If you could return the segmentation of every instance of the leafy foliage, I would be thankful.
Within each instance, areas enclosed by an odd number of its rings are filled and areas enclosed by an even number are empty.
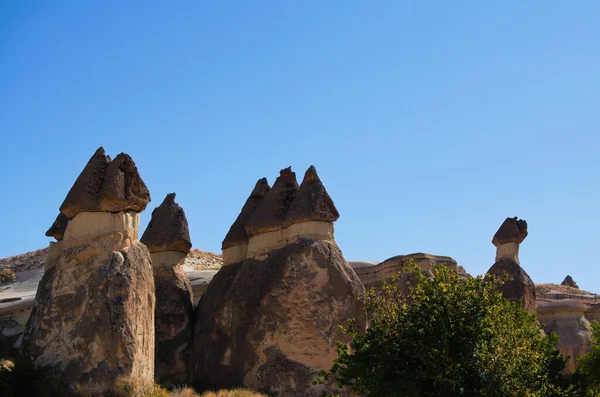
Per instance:
[[[600,324],[595,320],[592,324],[592,337],[591,350],[578,360],[578,374],[581,375],[582,381],[587,390],[587,396],[600,396]]]
[[[359,333],[352,323],[342,330],[353,338],[351,346],[339,342],[337,349],[339,357],[322,381],[334,380],[340,387],[347,386],[366,396],[385,396],[432,397],[443,396],[496,397],[515,396],[540,397],[569,395],[570,391],[558,386],[559,374],[566,362],[554,347],[558,339],[555,334],[544,336],[534,316],[521,309],[518,304],[507,301],[498,291],[498,280],[479,277],[460,280],[456,273],[442,266],[435,268],[433,280],[425,276],[413,262],[407,269],[413,281],[408,294],[402,294],[397,278],[385,283],[380,291],[370,290],[365,296],[370,325],[366,333]]]

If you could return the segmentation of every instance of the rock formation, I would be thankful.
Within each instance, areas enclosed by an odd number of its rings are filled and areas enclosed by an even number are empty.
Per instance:
[[[333,242],[301,238],[285,247],[270,252],[266,260],[249,259],[225,266],[216,274],[199,303],[196,313],[196,322],[192,361],[192,375],[195,382],[205,386],[224,387],[243,385],[259,390],[270,390],[282,396],[321,396],[322,387],[311,385],[312,381],[319,371],[330,368],[335,357],[336,340],[348,340],[335,326],[351,318],[356,318],[359,329],[365,327],[365,315],[363,302],[357,298],[364,292],[364,287],[343,257],[338,247]]]
[[[574,288],[579,289],[578,285],[576,283],[570,275],[567,275],[563,281],[560,285],[567,286]]]
[[[200,385],[216,387],[228,387],[243,385],[262,391],[276,392],[280,396],[320,396],[324,386],[312,386],[312,381],[321,370],[329,369],[337,355],[335,351],[336,340],[348,340],[338,330],[336,324],[342,324],[350,318],[356,318],[359,329],[365,329],[366,315],[363,302],[359,298],[364,291],[364,287],[333,240],[333,222],[340,216],[318,177],[315,168],[310,166],[300,188],[290,167],[282,171],[270,190],[265,181],[259,182],[222,245],[226,249],[248,243],[245,260],[231,261],[216,274],[201,298],[197,308],[192,359],[192,380]],[[228,258],[234,258],[246,248],[242,248]],[[245,224],[246,235],[239,229]]]
[[[496,258],[496,263],[488,270],[487,274],[496,276],[501,279],[505,278],[503,284],[499,287],[504,297],[510,300],[521,302],[522,307],[532,313],[535,313],[536,305],[535,285],[529,276],[520,265],[518,256],[519,248],[519,244],[524,240],[527,235],[527,223],[515,217],[513,218],[507,218],[495,234],[492,243],[497,247]]]
[[[575,299],[562,299],[553,301],[547,300],[538,300],[537,305],[537,316],[539,321],[546,325],[545,332],[556,332],[560,339],[556,347],[564,357],[569,356],[565,370],[566,374],[575,372],[577,361],[581,356],[589,352],[591,345],[591,336],[592,332],[590,324],[593,320],[600,321],[600,303],[590,303]]]
[[[155,292],[150,255],[146,247],[138,241],[139,212],[145,208],[151,198],[131,158],[122,153],[111,163],[101,147],[96,152],[77,179],[60,209],[63,215],[70,218],[62,240],[49,246],[44,275],[36,293],[36,304],[28,321],[23,339],[23,351],[33,359],[36,365],[49,368],[56,380],[47,387],[67,396],[83,391],[90,395],[100,395],[114,386],[115,380],[121,377],[135,378],[142,382],[152,382],[154,373],[154,318]]]
[[[270,189],[266,177],[258,180],[253,190],[242,208],[240,213],[231,227],[222,243],[222,253],[224,265],[241,261],[246,259],[248,249],[249,237],[246,229],[246,225],[250,217],[254,212]]]
[[[187,381],[188,375],[188,366],[192,334],[193,296],[190,282],[182,267],[183,262],[191,247],[188,225],[184,211],[175,201],[175,192],[167,195],[163,203],[152,212],[152,217],[148,226],[141,239],[151,253],[156,293],[155,328],[155,380],[164,386],[169,386]]]
[[[384,280],[402,274],[404,268],[409,261],[413,260],[421,269],[424,273],[431,273],[436,265],[443,265],[456,272],[458,268],[457,262],[450,257],[444,256],[439,256],[423,253],[416,253],[412,254],[394,256],[380,263],[371,265],[364,263],[360,263],[352,267],[366,288],[373,287],[378,288],[382,286]]]
[[[54,237],[58,241],[62,240],[69,221],[68,217],[61,213],[60,212],[55,220],[52,225],[45,234],[45,235],[49,237]]]
[[[259,180],[237,219],[231,227],[222,244],[224,265],[237,262],[249,258],[265,259],[270,251],[281,248],[301,237],[311,238],[317,240],[334,241],[333,222],[337,220],[339,215],[335,206],[318,176],[315,167],[311,166],[306,172],[301,186],[298,186],[295,173],[291,171],[291,166],[282,170],[271,189],[268,185],[266,179]]]

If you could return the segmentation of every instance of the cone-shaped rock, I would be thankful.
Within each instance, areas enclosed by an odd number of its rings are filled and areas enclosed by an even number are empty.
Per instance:
[[[288,211],[292,203],[299,188],[295,173],[291,171],[291,166],[280,171],[280,175],[276,180],[271,190],[269,190],[260,204],[250,217],[246,226],[246,231],[250,237],[266,232],[278,230],[283,228]]]
[[[574,288],[579,289],[578,285],[576,283],[570,275],[567,275],[563,281],[560,285],[565,286],[573,287]]]
[[[150,252],[171,251],[177,251],[185,253],[189,252],[192,246],[189,234],[188,223],[184,211],[175,201],[176,193],[171,193],[167,195],[162,204],[153,210],[151,219],[140,241],[147,246]]]
[[[496,233],[493,238],[492,243],[497,247],[501,245],[509,243],[513,243],[520,244],[527,236],[527,222],[523,220],[520,220],[516,217],[512,218],[508,217],[500,227]]]
[[[315,167],[311,165],[306,172],[300,188],[293,201],[287,214],[286,221],[287,225],[300,222],[309,221],[317,221],[334,222],[339,218],[339,214],[332,200],[318,176]]]
[[[69,218],[74,218],[79,212],[110,212],[131,211],[142,212],[150,200],[149,191],[140,176],[134,162],[127,154],[121,153],[111,162],[110,157],[105,155],[105,150],[101,146],[90,159],[70,190],[60,208],[61,212]]]
[[[536,309],[536,298],[535,285],[530,277],[520,265],[512,260],[504,259],[497,262],[488,270],[487,274],[494,275],[499,279],[504,281],[499,290],[506,299],[520,303],[522,308],[533,314]]]
[[[222,249],[226,249],[241,244],[247,244],[249,238],[246,229],[246,225],[250,217],[254,212],[270,189],[270,187],[266,178],[258,180],[253,190],[244,205],[240,213],[230,228],[222,243]]]
[[[58,241],[62,240],[64,236],[69,220],[70,219],[60,212],[55,220],[52,225],[45,234],[45,235],[49,237],[54,237]]]

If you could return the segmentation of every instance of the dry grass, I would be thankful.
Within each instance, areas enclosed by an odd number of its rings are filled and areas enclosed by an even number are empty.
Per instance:
[[[169,394],[170,397],[269,397],[266,395],[262,394],[246,389],[233,389],[229,390],[223,389],[216,391],[208,391],[201,394],[201,395],[191,388],[187,387],[184,388],[176,389]]]
[[[12,268],[6,268],[6,267],[0,269],[0,284],[16,281],[17,278],[15,272]]]

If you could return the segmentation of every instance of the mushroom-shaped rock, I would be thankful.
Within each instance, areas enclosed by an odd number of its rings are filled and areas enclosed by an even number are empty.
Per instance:
[[[193,294],[189,279],[181,266],[192,245],[190,239],[187,220],[184,211],[175,201],[176,193],[169,193],[159,207],[153,210],[151,219],[147,228],[142,237],[141,242],[145,244],[150,252],[152,260],[156,293],[155,324],[155,369],[154,378],[161,384],[166,386],[186,382],[188,375],[188,366],[190,350],[192,339]]]
[[[570,275],[567,275],[561,284],[561,285],[566,286],[572,287],[578,289],[579,289],[578,285],[576,283]]]
[[[280,175],[276,180],[272,188],[266,194],[258,207],[252,214],[248,220],[246,227],[246,231],[250,237],[263,233],[272,231],[281,230],[284,226],[287,213],[299,189],[295,173],[291,171],[291,166],[280,171]]]
[[[69,220],[70,219],[60,212],[55,220],[52,225],[45,234],[45,235],[49,237],[54,237],[58,241],[62,240],[64,236]]]
[[[290,207],[286,217],[286,224],[289,225],[296,223],[308,221],[313,221],[334,222],[339,218],[339,214],[332,200],[321,181],[314,166],[311,165],[306,172],[301,185]]]
[[[536,309],[536,298],[535,285],[529,276],[519,264],[511,260],[505,259],[497,262],[488,270],[487,274],[496,276],[499,280],[503,280],[503,284],[498,288],[504,297],[512,301],[520,302],[523,308],[533,314]]]
[[[527,222],[524,220],[519,220],[517,217],[511,218],[510,217],[505,220],[496,233],[493,238],[492,243],[497,247],[505,244],[512,243],[520,244],[526,237],[528,233],[527,230]]]
[[[190,240],[188,224],[185,214],[180,205],[175,202],[176,193],[171,193],[167,195],[162,204],[153,210],[150,222],[140,241],[147,246],[150,253],[165,251],[176,251],[186,253],[190,251],[192,245]]]
[[[222,243],[222,250],[243,244],[247,244],[249,238],[246,229],[246,225],[249,219],[269,191],[270,187],[266,178],[260,178],[257,182],[249,197],[242,208],[240,213],[230,228]]]
[[[140,212],[144,210],[150,200],[150,194],[139,174],[134,162],[129,155],[121,153],[111,162],[110,157],[105,155],[105,150],[101,146],[90,159],[70,190],[60,208],[61,213],[71,219],[81,212],[110,212],[131,211]]]

